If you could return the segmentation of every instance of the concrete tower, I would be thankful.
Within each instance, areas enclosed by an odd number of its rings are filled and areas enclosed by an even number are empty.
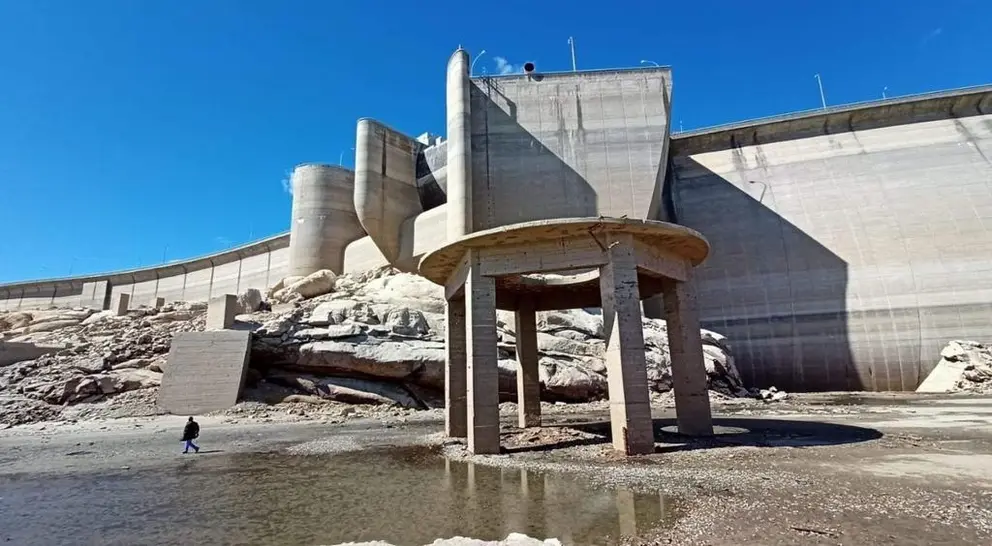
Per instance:
[[[294,169],[291,179],[293,194],[289,256],[289,276],[304,276],[321,269],[329,269],[337,273],[343,272],[345,246],[365,235],[354,208],[354,173],[339,166],[315,164],[302,164]]]
[[[472,208],[471,112],[469,71],[470,61],[468,53],[460,47],[450,58],[447,68],[446,97],[446,118],[448,139],[447,194],[447,232],[449,242],[471,232],[473,223]]]

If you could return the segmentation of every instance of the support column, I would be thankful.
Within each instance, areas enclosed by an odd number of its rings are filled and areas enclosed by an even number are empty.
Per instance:
[[[466,377],[466,303],[464,297],[457,297],[446,302],[447,317],[446,332],[445,395],[445,432],[448,437],[454,437],[463,438],[467,436]]]
[[[698,436],[705,436],[714,434],[701,339],[698,309],[694,292],[691,283],[666,280],[663,285],[665,318],[667,323],[678,429],[680,434]]]
[[[541,427],[539,360],[537,342],[536,315],[532,300],[522,301],[515,313],[516,352],[518,364],[517,376],[518,424],[520,428]]]
[[[498,397],[498,366],[495,302],[496,291],[494,278],[481,275],[474,251],[470,251],[470,270],[465,285],[466,318],[467,384],[468,447],[473,454],[494,454],[500,451]]]
[[[623,235],[611,239],[608,244],[608,263],[600,268],[600,283],[603,312],[611,308],[613,317],[604,317],[604,324],[611,324],[610,332],[605,332],[608,340],[605,356],[608,377],[612,438],[614,448],[627,454],[644,454],[654,452],[654,440],[647,377],[636,259],[633,248],[631,235]]]

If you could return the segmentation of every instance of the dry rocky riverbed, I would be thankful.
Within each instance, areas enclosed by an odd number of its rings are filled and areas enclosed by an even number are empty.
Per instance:
[[[164,416],[71,423],[37,423],[0,431],[0,484],[8,497],[18,475],[43,488],[57,487],[64,472],[126,487],[128,481],[193,472],[200,487],[211,490],[193,520],[186,511],[158,508],[151,528],[183,529],[202,538],[227,524],[230,480],[223,477],[241,467],[238,457],[265,457],[275,477],[286,468],[334,470],[336,477],[325,482],[307,473],[294,487],[295,495],[329,502],[350,489],[334,482],[354,473],[367,495],[347,496],[357,511],[382,510],[383,506],[361,504],[372,497],[391,506],[371,528],[341,520],[334,526],[320,525],[314,514],[296,519],[299,508],[278,509],[288,498],[273,498],[262,515],[251,508],[274,485],[263,468],[251,477],[258,484],[238,486],[236,497],[256,498],[237,519],[238,541],[252,543],[332,543],[379,540],[395,544],[428,544],[432,540],[408,541],[392,529],[422,529],[424,521],[408,519],[410,504],[423,504],[428,513],[455,511],[453,518],[431,519],[434,538],[464,536],[496,540],[516,531],[537,538],[584,544],[575,533],[589,524],[605,529],[597,543],[747,545],[992,544],[992,399],[909,395],[865,397],[838,395],[798,395],[772,406],[755,401],[722,401],[716,406],[718,435],[711,440],[689,441],[672,433],[672,410],[656,408],[656,454],[628,459],[617,458],[608,445],[608,412],[595,404],[545,405],[545,427],[523,431],[513,427],[513,405],[505,404],[502,442],[506,453],[495,456],[470,456],[459,443],[441,437],[441,415],[436,410],[338,423],[270,422],[220,415],[202,417],[205,458],[189,459],[177,453],[182,416]],[[417,446],[425,446],[420,458],[448,457],[450,464],[470,465],[438,475],[405,466],[391,474],[389,458],[369,468],[348,466],[385,452],[408,453]],[[569,480],[579,480],[595,490],[615,491],[606,506],[566,508],[577,499],[561,497]],[[518,503],[490,503],[498,498],[527,498],[530,525],[514,524]],[[77,518],[67,514],[67,528],[88,537],[95,531],[86,513]],[[288,526],[307,540],[279,540],[264,530]],[[475,491],[454,506],[443,503],[451,487]],[[0,515],[0,535],[20,539],[25,534]],[[257,517],[268,523],[260,528],[243,523]],[[50,524],[37,521],[38,533],[50,532]],[[380,481],[411,479],[410,487]],[[78,500],[96,511],[99,500]],[[534,525],[532,517],[543,513],[545,524]],[[488,526],[474,519],[483,512],[490,521]],[[439,492],[419,496],[429,484]],[[53,496],[51,510],[65,501]],[[604,516],[587,520],[590,509]],[[221,463],[222,474],[206,470]],[[113,514],[106,514],[108,524],[118,524]]]

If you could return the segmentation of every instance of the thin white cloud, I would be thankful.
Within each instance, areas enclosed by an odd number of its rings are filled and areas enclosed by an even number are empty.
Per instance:
[[[232,242],[230,239],[223,236],[217,236],[213,239],[215,243],[220,246],[228,247],[232,246]]]
[[[284,192],[290,195],[292,195],[291,173],[286,172],[281,180],[281,185]]]
[[[922,41],[922,45],[927,45],[931,41],[935,39],[941,35],[943,31],[943,27],[938,27],[933,29],[927,33],[924,37]]]
[[[495,56],[494,58],[498,72],[502,75],[515,73],[519,72],[519,68],[513,64],[509,62],[506,58],[499,56]]]

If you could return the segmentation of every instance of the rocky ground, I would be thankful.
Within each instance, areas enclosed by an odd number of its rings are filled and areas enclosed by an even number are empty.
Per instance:
[[[354,416],[401,415],[440,406],[444,379],[444,303],[439,287],[418,276],[382,269],[358,275],[335,276],[328,271],[279,283],[264,296],[252,289],[238,297],[243,312],[234,327],[254,331],[251,367],[242,403],[228,411],[244,416],[330,419]],[[174,333],[204,329],[206,305],[197,302],[171,304],[159,309],[139,308],[119,317],[108,311],[69,309],[0,313],[0,341],[50,348],[50,354],[0,367],[0,426],[61,419],[72,420],[161,414],[154,402]],[[539,313],[538,322],[542,398],[550,402],[580,403],[604,400],[607,391],[603,323],[598,309]],[[780,400],[787,395],[773,391],[749,392],[743,388],[729,344],[720,334],[704,330],[702,334],[710,389],[721,396]],[[673,386],[665,321],[644,319],[644,330],[649,386],[661,404]],[[498,316],[499,386],[502,401],[515,398],[515,342],[513,313],[499,311]]]
[[[960,392],[992,394],[992,346],[971,341],[956,340],[949,343],[941,352],[941,361],[938,365],[946,363],[963,364],[962,374],[955,386],[954,390]]]

